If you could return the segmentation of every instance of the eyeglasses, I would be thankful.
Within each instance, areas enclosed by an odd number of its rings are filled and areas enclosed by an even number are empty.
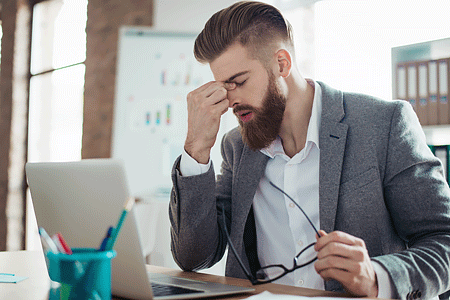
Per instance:
[[[252,273],[248,271],[239,255],[238,254],[231,240],[226,224],[224,209],[223,204],[222,206],[223,228],[228,241],[229,248],[230,248],[237,260],[241,268],[244,272],[246,276],[253,285],[257,285],[262,284],[269,283],[279,279],[284,276],[298,269],[306,266],[314,262],[318,258],[316,257],[302,264],[299,264],[299,259],[302,254],[307,250],[317,244],[314,242],[308,245],[304,248],[294,257],[293,261],[293,265],[290,269],[281,264],[276,264],[270,265],[263,267],[256,271],[256,278]],[[320,236],[318,231],[310,219],[298,203],[296,203],[292,197],[291,197],[281,189],[271,182],[269,182],[272,186],[278,190],[286,196],[299,208],[310,224],[318,236]]]

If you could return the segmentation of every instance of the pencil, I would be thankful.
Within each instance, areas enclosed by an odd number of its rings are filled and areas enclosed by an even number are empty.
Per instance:
[[[106,245],[105,250],[108,251],[112,250],[114,246],[122,226],[128,213],[132,208],[134,204],[135,200],[133,197],[129,197],[125,203],[124,208],[119,218],[117,225],[112,231],[111,236],[108,241]]]

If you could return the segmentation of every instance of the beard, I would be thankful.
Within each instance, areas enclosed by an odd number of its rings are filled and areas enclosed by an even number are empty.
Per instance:
[[[286,104],[286,97],[280,93],[280,89],[277,85],[273,73],[269,73],[269,82],[264,100],[261,108],[256,108],[249,105],[244,105],[238,106],[234,109],[234,113],[244,110],[250,110],[253,114],[253,118],[249,121],[244,123],[241,119],[238,118],[242,136],[244,143],[248,145],[249,148],[256,151],[268,147],[278,136],[283,118]]]

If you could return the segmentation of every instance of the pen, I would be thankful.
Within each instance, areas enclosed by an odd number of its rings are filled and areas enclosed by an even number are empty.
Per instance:
[[[106,234],[103,240],[102,241],[101,245],[99,249],[99,251],[104,251],[106,248],[107,243],[109,240],[113,231],[113,227],[111,225],[108,229]]]
[[[66,254],[72,254],[72,250],[71,249],[66,242],[61,233],[60,234],[59,232],[52,236],[52,239],[55,243],[59,251]]]
[[[39,232],[44,248],[48,251],[50,251],[56,254],[57,253],[59,253],[59,251],[56,245],[49,235],[48,234],[43,227],[39,227]]]
[[[109,251],[112,250],[117,239],[119,233],[124,222],[128,212],[130,211],[134,204],[135,200],[133,197],[129,197],[125,203],[124,208],[118,221],[118,223],[116,227],[112,230],[111,236],[107,242],[105,249],[105,250]]]
[[[60,253],[57,246],[54,241],[48,234],[43,227],[39,227],[39,229],[38,229],[43,245],[47,252],[50,251],[56,254]],[[63,300],[69,299],[70,297],[71,286],[65,283],[61,283],[61,290],[60,299]]]

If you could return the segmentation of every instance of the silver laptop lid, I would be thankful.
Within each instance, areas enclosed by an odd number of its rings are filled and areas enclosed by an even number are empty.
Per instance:
[[[26,163],[26,172],[38,225],[44,227],[50,235],[60,231],[71,247],[87,247],[98,248],[109,226],[115,226],[128,196],[128,185],[122,163],[118,160],[106,159],[93,159],[74,162],[48,163]],[[117,252],[117,256],[112,261],[112,293],[118,296],[141,299],[152,299],[151,286],[147,278],[144,259],[138,235],[133,209],[129,212],[114,248]]]

